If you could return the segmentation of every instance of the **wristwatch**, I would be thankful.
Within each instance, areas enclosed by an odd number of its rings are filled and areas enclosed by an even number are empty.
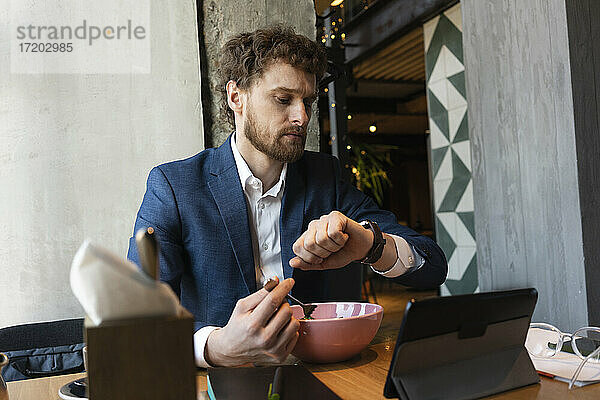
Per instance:
[[[370,265],[376,263],[382,256],[386,240],[377,224],[369,219],[360,222],[360,225],[367,229],[372,231],[374,235],[373,244],[371,248],[367,254],[363,259],[358,261],[361,263]]]

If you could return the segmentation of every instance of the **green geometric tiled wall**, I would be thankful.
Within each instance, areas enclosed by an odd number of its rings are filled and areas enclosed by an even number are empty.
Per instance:
[[[468,131],[467,108],[462,41],[462,22],[460,4],[458,4],[424,24],[424,32],[428,109],[429,116],[431,151],[430,158],[432,163],[436,234],[438,243],[445,253],[449,264],[448,279],[442,287],[442,295],[473,293],[478,290],[478,284],[474,222],[473,192],[472,188],[470,146]]]

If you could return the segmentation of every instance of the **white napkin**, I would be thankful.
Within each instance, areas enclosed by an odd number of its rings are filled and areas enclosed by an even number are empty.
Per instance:
[[[154,316],[176,316],[179,310],[179,299],[167,284],[153,280],[143,272],[133,263],[127,260],[123,260],[107,250],[92,244],[86,240],[79,249],[73,260],[70,275],[70,281],[72,290],[93,323],[97,325],[107,321]]]

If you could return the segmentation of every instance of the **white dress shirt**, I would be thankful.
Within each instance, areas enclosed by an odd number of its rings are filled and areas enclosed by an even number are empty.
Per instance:
[[[283,166],[279,180],[276,184],[264,193],[262,181],[254,176],[237,148],[234,134],[231,141],[232,150],[245,197],[249,217],[256,276],[257,290],[261,288],[269,278],[277,276],[281,282],[284,278],[280,244],[280,213],[287,169],[287,163]],[[382,272],[372,269],[378,274],[391,278],[400,276],[410,269],[421,267],[425,261],[403,238],[387,234],[395,240],[398,257],[396,263],[386,271]],[[220,327],[207,326],[198,330],[194,335],[195,360],[197,365],[205,368],[209,366],[204,357],[205,346],[209,335],[212,331]]]

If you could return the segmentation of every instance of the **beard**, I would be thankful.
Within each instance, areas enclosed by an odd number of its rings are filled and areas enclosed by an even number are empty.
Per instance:
[[[281,130],[274,135],[267,134],[269,130],[264,127],[258,125],[253,111],[249,107],[246,122],[244,125],[244,134],[253,146],[258,150],[272,159],[282,162],[291,163],[297,161],[302,157],[306,140],[306,129],[301,127],[296,126]],[[302,135],[302,140],[295,140],[291,141],[285,138],[285,135],[290,133]]]

